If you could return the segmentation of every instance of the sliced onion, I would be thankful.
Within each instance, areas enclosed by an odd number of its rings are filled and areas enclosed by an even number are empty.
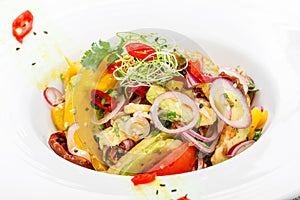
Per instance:
[[[67,145],[68,149],[71,154],[86,158],[87,160],[91,161],[91,159],[89,153],[76,147],[74,139],[74,134],[79,128],[78,122],[77,124],[76,122],[72,124],[68,129],[66,137],[67,137]]]
[[[208,137],[206,137],[197,133],[193,130],[191,129],[186,132],[188,133],[195,138],[196,138],[204,142],[210,142],[214,141],[218,136],[219,138],[220,133],[217,129],[217,127],[212,127],[217,125],[213,125],[209,127],[214,130],[209,130],[214,132]]]
[[[203,156],[200,152],[198,155],[198,157],[197,170],[201,170],[201,169],[205,168],[205,164]]]
[[[250,147],[251,145],[255,143],[255,141],[253,140],[246,140],[248,141],[243,141],[231,147],[227,153],[228,158],[229,157],[233,157],[242,152],[246,149]]]
[[[171,134],[178,134],[193,128],[197,123],[200,117],[200,116],[197,105],[195,103],[191,98],[184,94],[179,92],[171,91],[170,92],[166,92],[156,97],[150,110],[152,119],[155,126],[157,128],[163,132]],[[166,129],[160,121],[158,116],[158,112],[159,104],[162,100],[170,98],[174,98],[174,97],[178,99],[180,102],[185,104],[191,108],[194,119],[188,124],[184,126],[180,126],[179,128],[175,129]]]
[[[111,119],[122,109],[124,105],[126,100],[123,94],[122,96],[118,97],[117,101],[118,103],[114,110],[111,112],[107,112],[104,116],[104,117],[99,120],[94,119],[97,117],[94,116],[91,121],[95,124],[99,125],[102,124],[106,123],[107,122]]]
[[[197,78],[191,73],[187,70],[185,71],[187,72],[185,76],[187,81],[188,87],[191,88],[189,87],[194,87],[200,84],[201,83],[198,78]]]
[[[209,98],[211,106],[221,120],[222,120],[229,125],[235,128],[246,128],[250,125],[252,120],[251,115],[250,108],[247,102],[246,98],[240,90],[234,87],[232,82],[226,79],[222,78],[218,78],[212,82],[210,90],[210,94]],[[235,95],[237,98],[236,100],[241,103],[242,111],[241,109],[242,115],[238,120],[231,120],[231,114],[228,114],[231,112],[231,108],[228,109],[226,105],[216,105],[217,103],[222,104],[226,102],[227,102],[224,97],[225,91],[227,91]],[[225,109],[225,113],[221,113],[219,109],[221,106],[224,111]],[[216,102],[216,97],[217,99],[220,102]]]
[[[182,137],[186,139],[186,140],[190,142],[200,151],[204,153],[208,153],[208,154],[213,152],[215,149],[215,147],[218,141],[218,137],[215,141],[214,139],[213,143],[209,146],[207,147],[202,144],[201,143],[201,142],[197,140],[192,136],[188,133],[187,132],[183,132],[182,134],[181,132]]]
[[[248,83],[247,83],[248,81],[246,77],[244,77],[234,69],[229,67],[224,67],[226,68],[221,68],[219,69],[219,73],[223,73],[222,72],[231,77],[234,77],[238,79],[240,84],[242,85],[243,90],[244,94],[247,94],[248,92]]]
[[[54,107],[60,104],[61,103],[62,103],[66,100],[63,97],[63,95],[57,88],[53,87],[47,87],[43,92],[44,97],[47,102],[49,105]]]
[[[143,117],[132,117],[126,122],[125,127],[125,132],[128,136],[133,137],[138,136],[141,140],[141,138],[145,138],[150,132],[150,125],[148,121],[148,120]]]

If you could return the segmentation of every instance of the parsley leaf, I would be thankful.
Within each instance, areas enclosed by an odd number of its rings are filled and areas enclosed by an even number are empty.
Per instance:
[[[82,66],[88,69],[92,69],[95,71],[96,71],[99,65],[107,55],[108,57],[108,64],[110,64],[114,62],[118,59],[118,53],[119,55],[122,53],[123,49],[122,50],[123,43],[120,43],[114,50],[111,46],[109,42],[100,40],[99,41],[98,43],[92,43],[91,48],[91,49],[86,51],[83,56],[81,60],[81,64],[84,65]]]

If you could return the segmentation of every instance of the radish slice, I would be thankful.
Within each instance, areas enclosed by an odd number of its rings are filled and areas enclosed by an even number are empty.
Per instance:
[[[86,158],[87,160],[91,161],[91,159],[89,153],[76,147],[74,139],[74,134],[79,128],[79,127],[78,123],[75,122],[69,127],[66,135],[67,139],[67,145],[68,149],[71,154]]]
[[[232,82],[226,79],[222,78],[218,78],[212,82],[210,90],[210,94],[209,98],[211,106],[218,116],[222,120],[227,124],[235,128],[246,128],[250,126],[252,120],[251,115],[250,108],[247,102],[246,98],[243,94],[239,89],[234,87]]]
[[[63,97],[63,95],[57,88],[53,87],[47,87],[43,92],[44,97],[47,102],[50,106],[54,107],[65,101]]]
[[[152,119],[155,126],[157,128],[163,132],[171,134],[178,134],[193,128],[197,123],[200,117],[200,112],[199,114],[198,108],[194,101],[191,98],[184,94],[179,92],[169,91],[171,92],[166,92],[156,97],[150,110]],[[170,98],[176,98],[180,104],[184,104],[191,108],[192,113],[190,114],[194,117],[192,121],[188,124],[184,126],[180,126],[179,128],[175,129],[169,129],[165,128],[159,119],[158,114],[159,107],[159,103],[163,100]]]
[[[233,157],[242,152],[246,149],[250,147],[251,145],[255,143],[255,141],[253,140],[246,140],[248,141],[243,141],[231,147],[227,153],[227,156],[231,158],[232,157]]]

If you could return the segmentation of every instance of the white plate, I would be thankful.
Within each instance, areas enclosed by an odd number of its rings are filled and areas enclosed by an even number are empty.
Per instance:
[[[146,1],[130,0],[95,1],[84,2],[76,1],[50,2],[18,3],[17,7],[14,1],[0,2],[8,9],[1,11],[1,19],[5,19],[2,23],[0,39],[1,75],[1,90],[5,96],[1,100],[1,121],[3,125],[1,150],[3,154],[0,185],[4,190],[3,196],[38,198],[44,197],[53,198],[59,196],[80,199],[87,195],[92,199],[175,199],[186,194],[192,199],[279,199],[293,197],[300,194],[300,186],[295,184],[300,181],[299,164],[300,159],[297,153],[297,142],[300,138],[297,132],[297,120],[300,116],[299,81],[296,77],[298,69],[294,68],[296,52],[300,48],[290,41],[300,41],[295,33],[300,33],[293,14],[293,9],[279,18],[274,13],[282,4],[270,9],[267,4],[258,5],[247,1],[232,3],[197,1]],[[83,169],[56,156],[50,149],[47,142],[52,127],[49,111],[35,82],[42,81],[51,68],[56,67],[58,71],[64,63],[63,55],[73,59],[79,59],[83,51],[89,48],[91,43],[100,39],[109,39],[115,32],[149,27],[170,29],[186,35],[200,44],[215,62],[222,65],[241,66],[252,76],[261,90],[260,101],[270,112],[270,119],[264,135],[258,142],[246,151],[232,159],[218,165],[199,171],[175,176],[161,177],[155,182],[145,186],[133,187],[129,177],[116,176]],[[35,14],[34,29],[36,36],[32,34],[26,38],[23,45],[18,44],[11,35],[11,23],[14,17],[26,9],[30,9]],[[165,183],[167,187],[159,187],[159,183]],[[16,47],[22,47],[16,52]],[[170,191],[177,188],[176,192]],[[33,61],[37,64],[32,66]]]

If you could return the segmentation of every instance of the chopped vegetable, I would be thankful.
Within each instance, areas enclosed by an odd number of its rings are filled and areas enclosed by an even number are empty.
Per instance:
[[[135,186],[138,185],[142,184],[146,184],[154,181],[156,176],[156,174],[154,173],[146,173],[142,174],[138,174],[134,176],[131,180]]]
[[[152,60],[156,58],[156,54],[153,54],[157,51],[154,48],[148,45],[142,43],[136,42],[132,42],[134,43],[130,43],[126,45],[125,46],[125,47],[129,55],[133,56],[135,58],[142,60]]]
[[[29,33],[32,29],[33,21],[34,18],[32,14],[29,10],[27,10],[21,14],[13,21],[12,26],[12,31],[13,35],[16,39],[18,42],[23,43],[23,40],[25,36],[29,34]]]

